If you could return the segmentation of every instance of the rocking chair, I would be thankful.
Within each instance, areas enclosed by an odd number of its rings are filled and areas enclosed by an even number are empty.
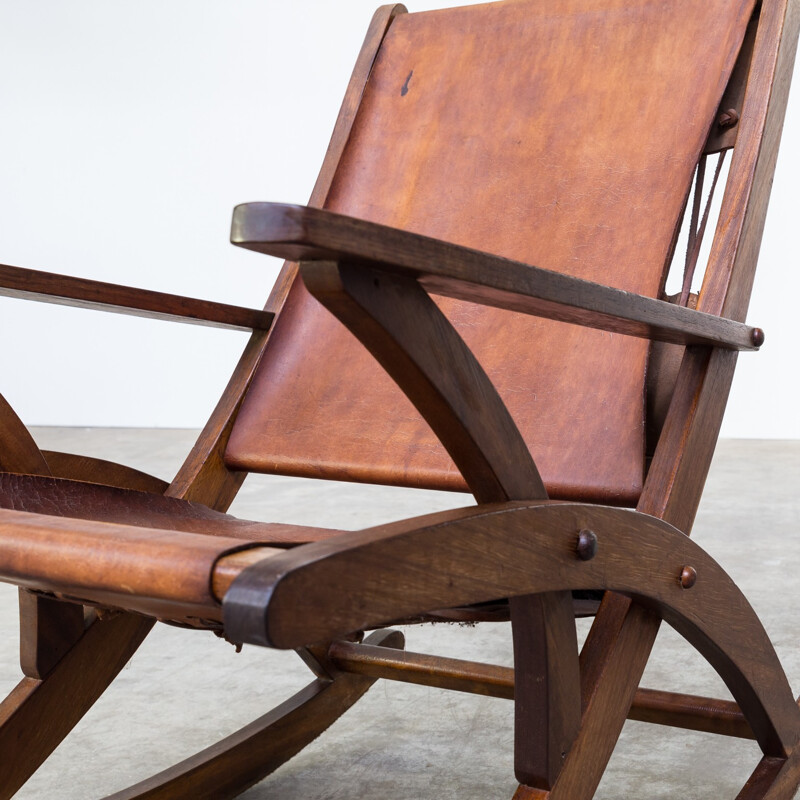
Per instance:
[[[119,464],[41,451],[9,405],[0,406],[0,579],[20,586],[22,681],[0,707],[0,798],[11,797],[101,695],[158,619],[222,633],[233,642],[295,649],[316,675],[310,686],[242,731],[115,798],[231,798],[276,769],[322,732],[380,677],[514,699],[516,800],[592,798],[626,717],[756,739],[764,754],[738,798],[790,799],[800,785],[800,711],[762,624],[733,581],[689,536],[718,434],[738,351],[759,349],[764,333],[744,324],[794,60],[800,9],[795,0],[678,0],[633,3],[622,0],[507,0],[411,15],[400,4],[379,8],[372,21],[308,207],[253,202],[234,209],[232,243],[288,259],[263,312],[8,267],[0,268],[3,294],[254,330],[224,395],[181,469],[169,485]],[[250,471],[471,492],[478,504],[354,532],[238,520],[225,512]],[[511,619],[515,669],[406,652],[393,623]],[[662,618],[684,636],[720,674],[736,701],[639,690],[638,685]],[[702,286],[694,295],[692,280],[707,219],[701,200],[707,156],[732,150],[732,160]],[[666,278],[684,215],[689,218],[687,267],[679,297],[665,297]],[[596,618],[579,654],[574,619],[589,606]]]

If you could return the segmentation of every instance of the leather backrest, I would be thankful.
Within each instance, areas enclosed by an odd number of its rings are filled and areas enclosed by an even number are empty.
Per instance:
[[[754,2],[747,0],[508,0],[497,3],[400,16],[393,21],[379,53],[324,207],[654,297],[662,287],[665,264],[694,169],[737,54]],[[299,280],[291,288],[229,442],[225,462],[240,469],[435,488],[464,489],[463,479],[417,412],[353,337],[308,295]],[[493,380],[526,439],[551,495],[621,504],[635,504],[644,475],[644,384],[648,343],[641,340],[441,298],[440,303]]]

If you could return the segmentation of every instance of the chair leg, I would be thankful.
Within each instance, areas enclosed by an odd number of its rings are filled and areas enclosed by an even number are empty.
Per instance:
[[[583,712],[580,730],[549,795],[549,800],[589,800],[594,794],[605,770],[625,721],[658,631],[660,620],[637,604],[619,595],[608,595],[601,606],[590,636],[581,654],[582,702]]]
[[[53,598],[36,594],[24,589],[19,589],[20,625],[20,665],[25,676],[39,680],[45,678],[49,673],[81,638],[86,629],[83,605],[61,602]]]
[[[177,798],[191,798],[195,800],[224,800],[235,797],[264,778],[295,755],[324,731],[364,694],[377,679],[353,674],[338,673],[331,679],[319,678],[270,712],[231,735],[180,763],[131,787],[108,796],[105,800],[173,800]],[[384,630],[374,633],[365,641],[370,644],[399,648],[404,644],[401,632]]]
[[[551,788],[559,773],[580,727],[581,715],[581,692],[577,642],[571,591],[562,591],[514,597],[510,601],[515,669],[515,775],[522,784],[543,789]]]
[[[786,759],[766,757],[762,758],[755,770],[737,797],[737,800],[792,800],[796,797],[797,788],[800,783],[800,748],[796,748],[794,752]]]
[[[121,613],[92,623],[76,643],[41,680],[26,676],[0,705],[0,752],[3,756],[0,766],[0,800],[12,797],[80,720],[121,670],[149,632],[155,621],[127,613]]]
[[[591,800],[615,745],[658,628],[659,620],[643,608],[619,595],[608,595],[601,609],[599,634],[588,639],[581,656],[583,703],[583,713],[580,731],[551,790],[545,790],[526,785],[520,785],[512,800]],[[790,736],[785,757],[765,755],[739,794],[736,800],[793,800],[800,785],[800,745]],[[775,677],[764,674],[761,679],[768,681]]]

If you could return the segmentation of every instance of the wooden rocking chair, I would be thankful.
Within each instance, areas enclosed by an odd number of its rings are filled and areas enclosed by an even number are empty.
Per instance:
[[[249,203],[234,210],[233,244],[289,259],[263,313],[6,267],[0,270],[4,293],[255,329],[225,394],[170,486],[123,466],[39,450],[10,407],[0,406],[0,579],[21,586],[23,680],[0,707],[0,797],[11,797],[103,692],[158,619],[224,632],[231,641],[296,649],[317,676],[308,688],[237,734],[114,798],[231,798],[291,758],[382,677],[515,699],[517,800],[592,797],[626,717],[757,739],[764,754],[738,798],[792,798],[800,782],[800,711],[760,621],[731,579],[689,536],[717,437],[739,349],[758,349],[764,334],[744,325],[796,48],[800,6],[795,0],[677,0],[631,3],[620,0],[509,0],[411,15],[400,5],[379,8],[366,37],[309,207]],[[248,470],[469,491],[478,505],[354,532],[242,521],[224,514]],[[404,652],[400,633],[379,629],[394,622],[492,619],[512,619],[515,670]],[[737,702],[636,690],[662,618],[675,627],[720,673]],[[702,289],[692,296],[690,281],[706,222],[700,199],[706,156],[734,149]],[[677,302],[664,299],[666,275],[686,208],[690,222],[687,277]],[[591,632],[579,654],[574,623],[576,605],[601,598]]]

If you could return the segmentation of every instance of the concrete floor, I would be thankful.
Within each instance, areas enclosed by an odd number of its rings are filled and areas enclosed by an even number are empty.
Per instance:
[[[18,796],[22,800],[84,800],[105,795],[164,768],[249,722],[306,684],[310,675],[294,654],[246,647],[241,654],[214,636],[158,626],[112,686]],[[512,767],[512,703],[388,682],[378,682],[358,704],[305,751],[242,797],[252,800],[271,798],[399,798],[479,800],[511,797],[516,786]],[[695,538],[721,562],[746,593],[770,633],[793,687],[800,687],[800,604],[795,591],[800,555],[797,522],[800,505],[800,442],[721,441],[695,528]],[[623,798],[705,800],[735,797],[760,756],[754,743],[630,722],[626,726],[596,798],[603,800]],[[231,512],[243,517],[356,528],[431,510],[466,504],[465,496],[258,476],[249,478]],[[34,432],[41,447],[111,457],[168,479],[194,441],[192,431],[40,429]],[[717,676],[676,634],[664,626],[642,686],[729,697]],[[406,630],[409,649],[511,664],[510,635],[506,625],[481,625],[477,629],[427,625]],[[0,691],[7,692],[18,681],[15,589],[0,584]]]

